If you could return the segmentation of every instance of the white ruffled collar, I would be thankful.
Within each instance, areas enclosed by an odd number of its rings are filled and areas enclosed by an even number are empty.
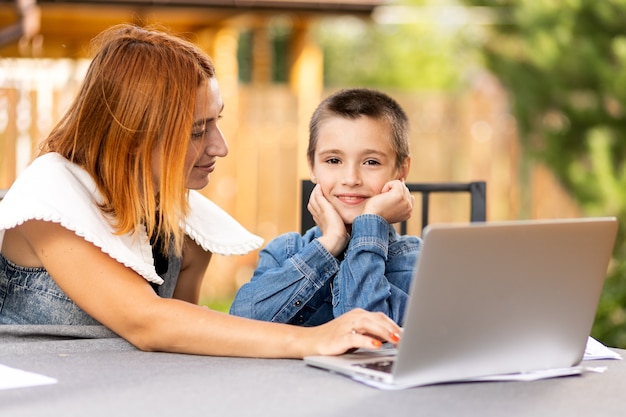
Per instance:
[[[4,236],[4,231],[29,220],[36,219],[54,222],[75,233],[96,246],[122,264],[132,269],[151,282],[162,284],[162,279],[156,274],[151,248],[145,230],[139,235],[115,235],[112,226],[97,206],[101,197],[91,176],[81,168],[56,153],[49,153],[35,159],[31,165],[20,175],[0,204],[0,246]],[[249,232],[227,213],[197,191],[189,191],[190,214],[183,223],[185,233],[207,251],[222,255],[244,254],[259,248],[263,242],[261,238]]]

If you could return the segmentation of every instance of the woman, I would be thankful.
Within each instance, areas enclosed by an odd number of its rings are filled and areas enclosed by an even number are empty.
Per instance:
[[[354,310],[322,326],[306,328],[250,320],[216,312],[197,305],[201,281],[213,252],[244,253],[260,246],[261,241],[195,191],[206,186],[219,158],[229,152],[217,122],[224,107],[211,61],[197,46],[167,34],[122,24],[105,31],[93,41],[97,51],[75,101],[42,145],[42,152],[15,182],[0,205],[0,324],[102,324],[142,350],[215,355],[269,357],[301,357],[312,354],[339,354],[355,347],[379,347],[384,340],[398,343],[400,328],[383,314]]]

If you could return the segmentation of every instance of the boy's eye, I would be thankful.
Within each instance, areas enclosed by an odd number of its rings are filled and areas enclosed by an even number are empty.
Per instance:
[[[340,163],[340,160],[337,158],[328,158],[326,161],[326,163],[331,164],[336,164]]]
[[[374,160],[367,160],[366,162],[365,160],[365,165],[379,165],[380,163],[378,161]]]

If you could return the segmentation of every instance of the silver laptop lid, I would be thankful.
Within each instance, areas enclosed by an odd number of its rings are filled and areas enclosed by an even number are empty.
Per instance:
[[[405,328],[394,370],[394,382],[429,383],[463,379],[483,375],[572,366],[581,360],[588,335],[591,329],[617,231],[616,218],[587,218],[564,220],[474,223],[469,225],[430,225],[425,232],[423,248],[415,272],[405,318]]]

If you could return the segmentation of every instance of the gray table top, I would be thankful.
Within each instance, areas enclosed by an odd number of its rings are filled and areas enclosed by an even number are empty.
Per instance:
[[[306,366],[302,361],[211,357],[178,354],[142,352],[101,328],[59,328],[0,326],[0,364],[38,373],[58,379],[57,384],[0,391],[0,415],[13,417],[28,416],[174,416],[197,415],[228,416],[359,416],[499,416],[623,416],[626,412],[626,361],[612,360],[585,362],[591,365],[608,366],[604,373],[529,382],[492,382],[447,384],[396,391],[381,391],[328,372]],[[626,351],[617,350],[625,357]]]

